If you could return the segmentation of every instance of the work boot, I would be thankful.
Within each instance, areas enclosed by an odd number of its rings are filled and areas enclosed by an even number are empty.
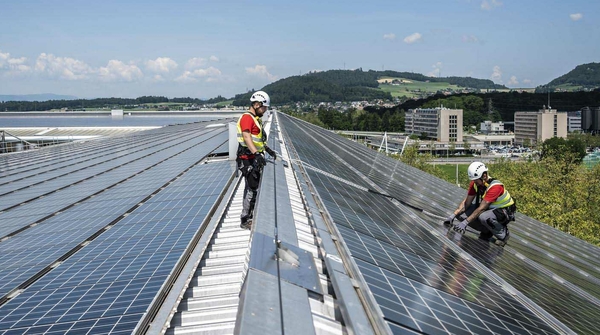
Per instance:
[[[251,229],[252,221],[251,219],[241,223],[240,226],[241,229],[245,229],[249,230]]]
[[[478,239],[487,241],[488,242],[493,242],[494,240],[494,236],[492,232],[488,231],[484,232],[481,232],[478,237]]]
[[[508,228],[509,227],[505,227],[505,235],[503,239],[497,238],[497,240],[495,242],[496,245],[503,247],[506,245],[510,237],[510,234]]]

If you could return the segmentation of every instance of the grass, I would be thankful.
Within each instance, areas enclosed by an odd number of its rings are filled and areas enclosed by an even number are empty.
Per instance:
[[[444,179],[452,183],[456,183],[456,168],[457,164],[436,164],[436,167],[440,169],[444,173],[445,177],[442,179]],[[458,169],[459,181],[461,178],[461,176],[466,176],[467,174],[467,169],[469,165],[470,164],[458,164]]]
[[[171,102],[162,102],[158,103],[145,103],[140,105],[151,106],[159,105],[162,106],[187,106],[188,104],[189,103]]]
[[[424,82],[399,78],[392,78],[384,77],[379,80],[379,89],[385,92],[389,92],[394,97],[398,97],[405,96],[409,98],[418,97],[424,94],[434,93],[439,90],[452,89],[460,89],[459,86],[450,84],[446,82]],[[399,85],[395,85],[384,83],[385,80],[393,80],[396,79],[406,81]]]
[[[232,104],[233,100],[226,100],[228,101],[223,101],[216,104],[216,106],[221,107],[223,107],[228,106]]]
[[[564,84],[557,86],[554,88],[570,92],[579,91],[583,89],[584,88],[583,86],[568,84]]]

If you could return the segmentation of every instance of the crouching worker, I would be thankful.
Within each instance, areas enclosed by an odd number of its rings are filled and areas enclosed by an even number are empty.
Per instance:
[[[263,130],[262,117],[270,105],[270,98],[266,92],[258,91],[251,96],[250,100],[251,104],[249,110],[240,117],[237,123],[237,134],[238,144],[237,158],[238,166],[245,180],[245,185],[243,199],[243,204],[240,227],[244,229],[251,229],[253,210],[254,208],[262,171],[266,163],[264,152],[266,151],[271,156],[276,158],[276,153],[266,146],[267,138]]]
[[[445,225],[452,226],[453,230],[464,235],[467,225],[480,232],[479,238],[490,241],[495,237],[495,244],[501,246],[505,246],[509,239],[510,235],[508,228],[508,223],[514,220],[514,214],[516,210],[516,206],[514,200],[501,182],[489,177],[488,170],[485,164],[481,162],[472,162],[467,171],[470,181],[466,197],[459,205],[459,206],[444,222]],[[455,219],[460,220],[459,222],[454,222]]]

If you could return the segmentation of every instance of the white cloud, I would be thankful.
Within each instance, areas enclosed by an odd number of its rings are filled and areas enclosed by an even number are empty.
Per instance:
[[[518,81],[516,76],[512,75],[514,76],[511,76],[509,82],[506,84],[510,86],[515,86],[519,84],[519,81]]]
[[[4,53],[0,51],[0,68],[3,68],[5,63],[7,63],[9,58],[10,58],[10,53]]]
[[[31,66],[25,64],[25,63],[27,59],[25,57],[22,57],[18,58],[11,58],[7,61],[9,69],[11,70],[11,74],[23,73],[28,72],[31,70]]]
[[[173,70],[175,70],[179,65],[173,60],[167,57],[159,57],[155,60],[149,60],[145,62],[146,68],[152,72],[166,74]]]
[[[206,78],[205,81],[210,82],[216,81],[217,77],[221,76],[221,72],[218,68],[210,67],[205,69],[196,69],[192,71],[187,70],[181,75],[175,79],[175,81],[182,82],[196,82],[202,78]]]
[[[463,35],[462,37],[462,41],[466,43],[480,43],[480,42],[479,38],[473,35]]]
[[[43,73],[53,77],[70,80],[78,80],[87,78],[95,71],[88,65],[82,61],[67,57],[57,57],[52,54],[41,53],[36,60],[35,69],[36,72]]]
[[[490,11],[491,10],[502,5],[503,4],[501,1],[497,0],[483,0],[481,4],[481,9]]]
[[[27,58],[23,57],[17,58],[11,58],[9,53],[4,53],[0,52],[0,69],[6,68],[8,70],[8,74],[15,75],[13,74],[18,74],[31,71],[31,67],[25,64]]]
[[[274,81],[277,77],[269,73],[265,65],[257,65],[253,67],[248,67],[245,69],[246,73],[260,77],[266,78],[270,81]]]
[[[439,77],[441,73],[442,66],[442,62],[437,62],[437,63],[432,65],[433,70],[427,74],[430,77]]]
[[[397,36],[393,33],[388,33],[390,34],[385,34],[384,33],[383,38],[389,40],[394,40],[396,37]]]
[[[200,68],[206,65],[207,64],[207,60],[204,58],[199,58],[195,57],[190,59],[186,62],[185,68],[189,70]]]
[[[570,14],[570,17],[572,21],[577,21],[581,19],[582,19],[583,15],[580,13],[576,13],[574,14]]]
[[[411,44],[416,42],[422,38],[422,36],[419,32],[412,34],[404,38],[404,42],[408,44]]]
[[[501,83],[502,83],[502,72],[499,66],[494,66],[492,76],[491,74],[491,79],[496,82]]]
[[[532,84],[532,80],[528,79],[524,79],[523,82],[523,84],[527,84],[528,85]]]
[[[209,60],[213,62],[218,62],[220,61],[219,58],[213,55],[209,57]]]
[[[134,81],[143,77],[143,73],[136,65],[130,64],[126,64],[121,61],[117,60],[110,60],[106,67],[100,67],[97,71],[99,78],[104,81],[125,81],[129,82]]]

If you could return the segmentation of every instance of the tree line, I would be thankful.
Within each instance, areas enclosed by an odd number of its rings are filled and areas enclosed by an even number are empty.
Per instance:
[[[123,108],[123,106],[131,106],[151,103],[156,104],[172,102],[177,103],[202,104],[212,104],[229,100],[219,95],[218,97],[205,100],[187,97],[181,98],[169,98],[162,96],[143,96],[136,98],[107,98],[87,99],[65,100],[33,101],[10,101],[0,102],[0,112],[9,111],[42,111],[66,108],[73,110],[80,110],[86,108]]]
[[[285,107],[281,111],[304,120],[311,123],[327,129],[349,130],[362,131],[379,131],[383,129],[390,132],[400,132],[404,130],[404,113],[400,111],[387,111],[381,116],[375,113],[370,113],[364,110],[351,108],[344,112],[338,110],[334,108],[329,108],[322,106],[316,110],[305,112],[299,112]]]

